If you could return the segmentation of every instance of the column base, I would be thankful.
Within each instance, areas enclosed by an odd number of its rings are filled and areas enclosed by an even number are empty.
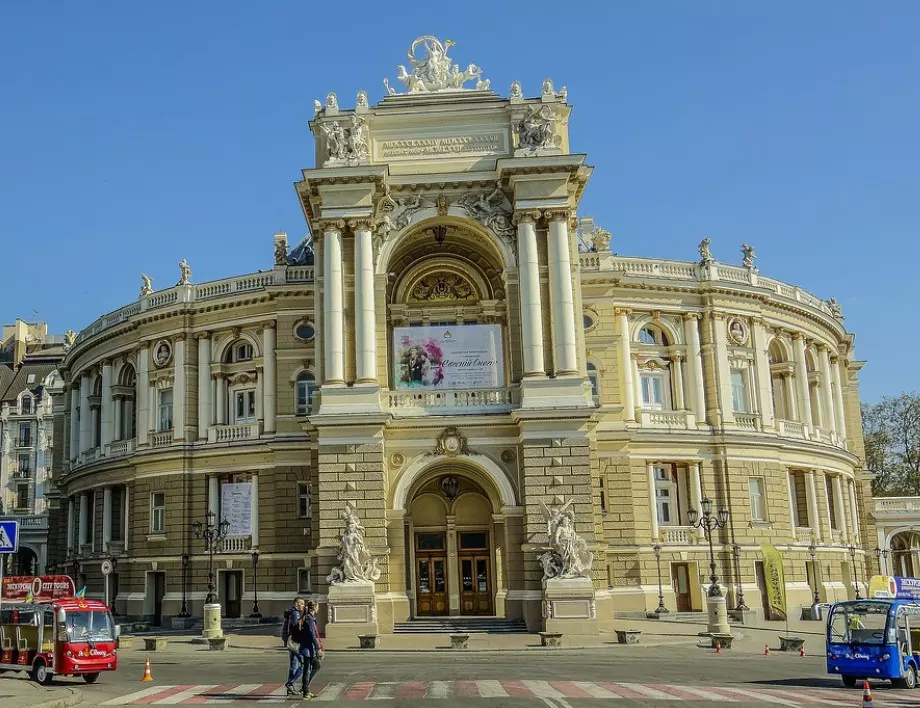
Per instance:
[[[325,628],[327,639],[348,639],[367,634],[378,634],[378,628],[376,608],[376,601],[373,582],[358,582],[354,583],[341,583],[330,586],[327,596],[328,612],[328,621]]]
[[[320,401],[319,415],[368,414],[378,414],[383,412],[380,400],[380,389],[377,383],[356,385],[352,387],[325,385],[322,390]]]
[[[589,382],[577,375],[570,375],[553,378],[539,377],[530,378],[524,377],[521,382],[521,409],[548,408],[554,409],[565,408],[593,408],[594,405]]]
[[[568,634],[595,634],[599,632],[596,613],[595,590],[590,578],[554,578],[543,580],[544,631]]]

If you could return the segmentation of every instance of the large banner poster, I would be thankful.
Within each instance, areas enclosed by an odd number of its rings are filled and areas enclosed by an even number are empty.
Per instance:
[[[769,606],[771,610],[772,619],[784,619],[787,615],[785,585],[782,553],[773,546],[768,544],[761,544],[764,561],[764,572],[766,583],[766,589]]]
[[[221,489],[221,520],[229,522],[228,536],[244,536],[252,534],[252,485],[249,481],[245,483],[223,483]]]
[[[869,591],[869,598],[920,600],[920,579],[909,577],[898,577],[877,575],[870,578]]]
[[[457,325],[459,326],[400,327],[394,328],[394,378],[396,389],[455,389],[496,388],[504,386],[503,357],[500,325]]]

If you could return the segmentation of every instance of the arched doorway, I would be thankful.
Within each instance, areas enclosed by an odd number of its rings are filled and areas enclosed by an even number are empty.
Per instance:
[[[496,547],[502,543],[495,536],[493,517],[495,505],[479,481],[468,471],[455,465],[439,466],[416,484],[406,507],[406,531],[411,560],[411,580],[415,616],[473,615],[490,616],[495,614],[497,582]]]
[[[7,573],[10,575],[17,575],[21,576],[36,575],[40,573],[39,562],[38,556],[35,551],[26,546],[20,546],[19,550],[14,554],[9,555]]]
[[[920,572],[920,532],[909,530],[894,533],[891,539],[890,544],[889,574],[904,577],[917,577]]]

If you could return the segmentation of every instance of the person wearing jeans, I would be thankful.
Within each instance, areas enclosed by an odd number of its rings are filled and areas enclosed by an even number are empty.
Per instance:
[[[298,695],[294,687],[297,681],[303,675],[304,666],[300,651],[291,651],[289,643],[289,638],[299,643],[298,637],[300,624],[305,612],[305,603],[303,597],[295,597],[294,606],[290,609],[282,631],[282,639],[289,652],[289,671],[285,685],[287,696],[294,696]]]
[[[312,700],[315,696],[310,690],[310,683],[320,668],[320,660],[323,654],[323,649],[315,619],[316,604],[311,601],[306,604],[306,611],[300,618],[298,637],[300,644],[300,649],[299,653],[303,668],[302,673],[302,687],[301,692],[304,700]]]

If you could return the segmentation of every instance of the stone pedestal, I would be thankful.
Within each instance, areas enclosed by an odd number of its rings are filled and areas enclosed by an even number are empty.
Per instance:
[[[204,604],[204,623],[202,636],[207,639],[218,638],[223,637],[221,622],[221,608],[220,604]]]
[[[595,593],[592,581],[588,578],[543,579],[543,630],[546,632],[568,634],[598,634],[598,624],[596,616]]]
[[[707,596],[708,623],[708,631],[713,634],[730,634],[730,628],[728,622],[726,599],[724,596]]]
[[[331,585],[327,594],[328,612],[328,621],[326,627],[326,636],[330,639],[349,639],[364,635],[378,634],[376,603],[373,582],[347,582]]]

